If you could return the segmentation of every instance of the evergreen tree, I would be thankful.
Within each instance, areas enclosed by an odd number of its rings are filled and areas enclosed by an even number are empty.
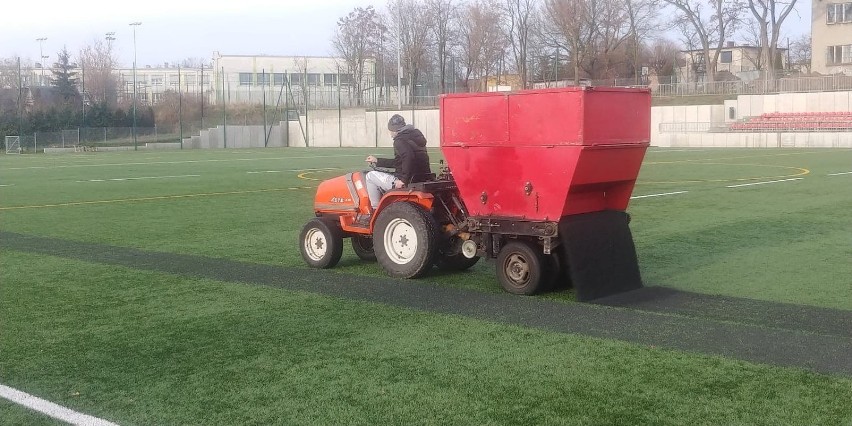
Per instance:
[[[58,93],[62,98],[66,104],[78,99],[80,95],[77,88],[77,73],[74,69],[74,65],[70,61],[70,54],[65,46],[57,55],[58,59],[52,72],[51,85],[55,87]]]

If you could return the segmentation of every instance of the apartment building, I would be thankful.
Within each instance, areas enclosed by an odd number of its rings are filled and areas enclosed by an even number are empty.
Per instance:
[[[744,81],[751,81],[760,77],[760,72],[766,65],[761,63],[761,47],[746,45],[737,45],[732,41],[728,41],[720,51],[717,64],[716,73],[727,72]],[[682,61],[685,65],[678,70],[678,74],[683,81],[704,81],[705,74],[703,58],[704,52],[700,50],[689,50],[681,52]],[[777,51],[776,66],[783,69],[787,67],[787,49],[780,47]],[[711,49],[710,55],[714,54],[715,50]]]
[[[852,1],[824,0],[812,0],[812,71],[824,74],[841,74],[852,75]]]

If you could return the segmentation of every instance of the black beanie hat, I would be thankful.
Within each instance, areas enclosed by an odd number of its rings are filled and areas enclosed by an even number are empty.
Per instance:
[[[388,130],[395,132],[399,131],[403,127],[406,125],[404,118],[400,114],[395,114],[390,117],[388,124]]]

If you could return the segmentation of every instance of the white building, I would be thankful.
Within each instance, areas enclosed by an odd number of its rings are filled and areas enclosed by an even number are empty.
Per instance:
[[[852,75],[852,1],[826,0],[812,0],[812,71],[824,74],[841,74]]]
[[[750,81],[760,78],[760,69],[765,69],[766,65],[761,63],[761,47],[745,45],[737,45],[730,40],[719,52],[716,73],[727,72],[744,81]],[[703,57],[704,53],[701,49],[695,50],[681,51],[681,57],[685,65],[678,70],[678,74],[686,81],[704,81],[705,74]],[[782,69],[787,69],[787,48],[777,48],[777,65]],[[710,49],[711,56],[715,53],[715,49]]]

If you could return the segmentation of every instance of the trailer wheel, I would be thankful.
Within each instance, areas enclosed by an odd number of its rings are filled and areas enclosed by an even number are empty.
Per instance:
[[[388,275],[398,278],[415,278],[421,276],[432,266],[437,249],[437,226],[431,214],[419,205],[409,202],[399,202],[391,204],[378,214],[374,228],[374,239],[376,258]]]
[[[334,267],[339,261],[342,255],[343,247],[342,231],[332,222],[320,218],[316,218],[309,221],[303,228],[300,234],[300,249],[302,257],[310,267],[323,269]]]
[[[468,258],[461,254],[447,256],[443,255],[439,255],[436,261],[436,265],[440,270],[447,271],[463,271],[468,269],[475,265],[479,261],[479,257]]]
[[[351,237],[351,241],[353,249],[357,256],[362,260],[370,262],[374,262],[377,259],[374,248],[374,243],[373,238],[369,236],[356,235]]]
[[[504,290],[512,294],[527,295],[533,295],[544,288],[544,259],[540,248],[531,243],[520,241],[514,241],[505,245],[497,256],[496,267],[497,276]]]

